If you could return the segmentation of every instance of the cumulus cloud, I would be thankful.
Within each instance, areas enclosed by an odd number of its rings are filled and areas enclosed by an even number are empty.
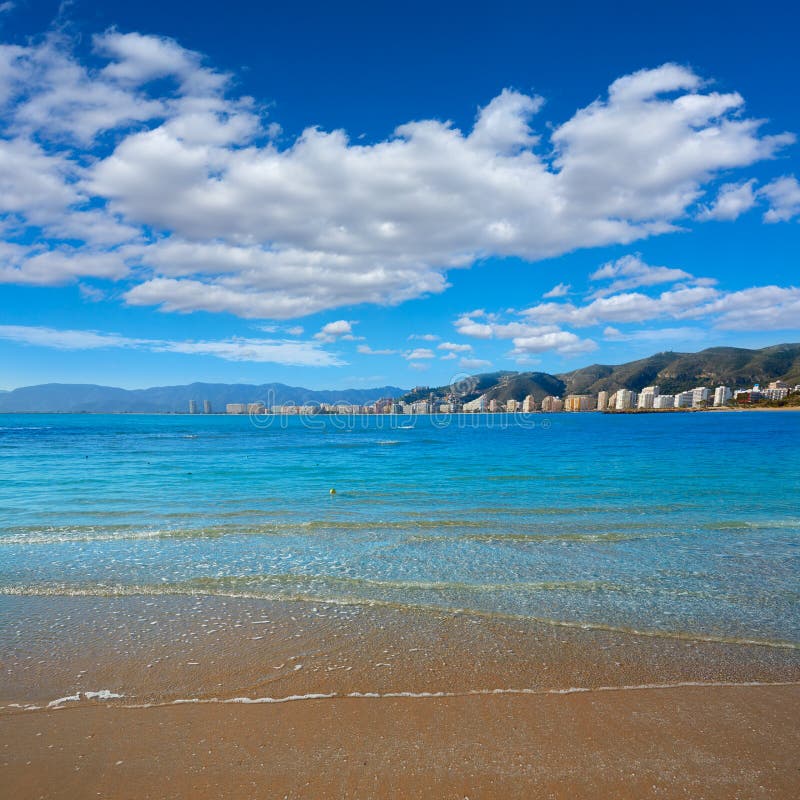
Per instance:
[[[439,341],[440,337],[436,335],[428,333],[429,334],[412,334],[408,336],[408,340],[419,340],[423,341],[432,342]]]
[[[590,275],[592,281],[613,280],[609,285],[595,291],[592,296],[600,297],[624,290],[664,283],[673,283],[680,280],[691,279],[692,275],[682,270],[660,266],[648,266],[637,254],[623,256],[615,261],[609,262]],[[542,297],[553,297],[549,293]]]
[[[337,320],[332,322],[325,324],[320,331],[314,334],[314,338],[322,342],[332,342],[341,339],[351,341],[356,338],[353,334],[352,326],[357,323],[352,321],[342,320]]]
[[[484,339],[512,339],[513,348],[508,355],[516,359],[524,358],[536,353],[552,352],[565,356],[572,356],[593,351],[598,346],[592,339],[583,339],[571,332],[562,329],[556,325],[539,325],[523,320],[504,322],[496,315],[484,315],[485,322],[476,322],[469,313],[458,318],[455,325],[457,331],[463,335]]]
[[[698,216],[702,220],[716,220],[731,221],[737,219],[740,215],[753,207],[757,201],[754,189],[756,180],[752,179],[741,183],[727,183],[722,186],[714,202],[709,206],[703,208]]]
[[[598,347],[594,339],[580,336],[568,328],[583,329],[603,325],[602,336],[606,341],[696,341],[708,336],[709,330],[797,330],[800,325],[800,287],[758,286],[736,291],[726,291],[717,287],[715,280],[693,276],[680,269],[647,266],[637,254],[604,264],[588,277],[593,282],[601,280],[612,281],[605,291],[591,293],[584,303],[546,301],[518,311],[508,310],[503,314],[493,313],[480,309],[462,314],[456,319],[455,328],[460,335],[481,339],[511,340],[514,348],[507,354],[521,364],[528,363],[532,355],[550,352],[568,357],[591,352]],[[651,288],[666,282],[673,283],[672,287],[649,294],[642,291],[627,291],[631,288]],[[617,325],[653,324],[661,326],[622,330]],[[692,322],[676,327],[662,327],[665,320]]]
[[[567,295],[572,288],[570,284],[558,283],[549,291],[543,294],[543,298],[559,298]]]
[[[318,342],[302,341],[236,338],[213,341],[187,341],[165,340],[126,337],[113,333],[78,330],[60,330],[47,327],[30,326],[0,325],[0,338],[25,344],[62,350],[82,350],[119,348],[200,355],[208,355],[231,361],[262,362],[296,366],[339,366],[345,363],[335,356],[321,348]]]
[[[56,33],[30,45],[0,45],[0,210],[23,232],[36,228],[49,248],[79,247],[88,257],[115,256],[100,276],[97,258],[30,271],[25,255],[2,279],[51,285],[90,275],[128,282],[123,297],[132,305],[154,305],[166,311],[226,312],[249,318],[287,319],[358,303],[394,304],[447,289],[447,272],[491,255],[537,260],[581,248],[628,243],[671,230],[690,212],[717,175],[775,156],[794,137],[764,134],[761,121],[746,117],[739,94],[711,92],[689,68],[671,64],[621,77],[600,97],[558,125],[533,124],[543,100],[506,89],[480,109],[470,130],[431,119],[400,124],[388,139],[370,143],[352,142],[345,131],[308,128],[294,140],[278,145],[276,124],[252,98],[236,96],[231,78],[169,38],[112,30],[94,37],[92,63],[76,57],[71,40]],[[785,206],[775,206],[775,218],[785,218]]]
[[[472,350],[472,345],[464,343],[441,342],[437,347],[442,350],[454,352],[468,352]]]
[[[425,359],[432,359],[436,357],[434,352],[428,348],[418,348],[405,352],[403,357],[410,361],[417,361]]]
[[[764,216],[764,220],[769,223],[789,221],[800,214],[800,182],[793,176],[786,176],[769,183],[760,190],[759,194],[768,200],[770,207]]]

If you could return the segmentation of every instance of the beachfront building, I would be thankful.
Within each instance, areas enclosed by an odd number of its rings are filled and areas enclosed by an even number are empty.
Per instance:
[[[587,411],[591,410],[591,399],[589,395],[579,395],[571,394],[566,397],[564,401],[564,411]]]
[[[509,399],[506,405],[506,409],[508,413],[515,413],[518,409],[518,403],[514,398]]]
[[[240,403],[230,403],[226,405],[226,414],[243,414],[247,413],[247,405]]]
[[[621,389],[616,394],[615,409],[619,411],[622,410],[628,410],[635,407],[638,399],[637,393],[631,390]]]
[[[190,400],[189,403],[189,414],[197,414],[198,412],[197,400]]]
[[[554,396],[547,396],[542,400],[541,409],[544,412],[558,412],[562,411],[564,407],[564,403],[562,399]]]
[[[765,398],[769,400],[783,400],[789,395],[789,388],[785,386],[773,388],[771,386],[763,392]]]
[[[609,391],[599,391],[597,399],[597,410],[605,411],[609,406]]]
[[[529,413],[535,411],[536,407],[536,403],[535,398],[531,395],[527,395],[522,403],[522,413]]]
[[[649,386],[642,389],[638,396],[637,403],[637,408],[642,409],[650,409],[654,408],[654,400],[659,394],[659,386]]]
[[[464,403],[463,408],[463,412],[476,412],[480,413],[486,411],[486,399],[485,395],[481,395],[481,396],[471,401]]]
[[[675,396],[670,394],[660,394],[653,398],[653,408],[658,410],[671,409],[675,407]]]
[[[493,399],[490,400],[489,405],[489,412],[494,413],[498,411],[499,410],[497,400],[493,398]]]
[[[714,407],[720,407],[725,405],[732,399],[732,392],[730,388],[726,386],[719,386],[715,388],[713,403]]]
[[[266,413],[264,412],[266,411],[264,402],[254,402],[247,404],[247,413],[251,415]]]
[[[691,407],[693,398],[693,392],[691,391],[676,393],[674,401],[674,408],[684,408]]]
[[[207,399],[203,401],[203,413],[206,414],[211,414],[213,413],[212,409],[212,405],[210,400]]]
[[[692,401],[691,403],[692,407],[699,407],[703,406],[707,403],[709,395],[709,390],[705,387],[697,387],[691,390],[692,397]]]

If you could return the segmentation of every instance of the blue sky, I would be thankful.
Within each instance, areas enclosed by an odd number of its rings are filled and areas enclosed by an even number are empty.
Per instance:
[[[691,351],[722,344],[753,347],[800,339],[798,108],[795,90],[800,61],[793,37],[798,21],[790,4],[671,3],[642,12],[640,3],[491,4],[413,3],[383,11],[373,3],[307,4],[297,9],[239,2],[66,3],[0,0],[0,389],[43,382],[88,382],[131,387],[204,381],[283,382],[315,388],[446,383],[458,374],[499,369],[563,371],[594,362],[617,363],[667,349]]]

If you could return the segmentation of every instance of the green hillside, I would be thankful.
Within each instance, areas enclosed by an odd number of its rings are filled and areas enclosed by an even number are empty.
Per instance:
[[[502,372],[485,373],[456,381],[453,386],[428,387],[408,393],[401,399],[407,402],[425,399],[432,395],[441,401],[453,395],[466,402],[485,393],[487,400],[496,399],[500,404],[512,399],[520,401],[532,394],[538,403],[545,395],[595,394],[603,390],[613,392],[623,387],[637,391],[648,385],[658,385],[662,393],[672,393],[703,385],[711,388],[723,384],[735,389],[781,379],[793,386],[800,383],[800,343],[776,345],[756,350],[728,347],[714,347],[695,353],[664,352],[620,365],[593,365],[557,375],[539,372]]]

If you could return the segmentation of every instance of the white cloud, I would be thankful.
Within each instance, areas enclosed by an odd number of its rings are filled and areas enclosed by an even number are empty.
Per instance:
[[[664,283],[673,283],[680,280],[691,279],[692,275],[680,269],[646,265],[638,254],[624,256],[612,262],[607,263],[590,275],[590,280],[596,281],[605,280],[613,280],[608,286],[594,292],[593,296],[600,297],[624,290]]]
[[[474,358],[461,358],[459,365],[461,368],[468,369],[478,369],[491,366],[491,362],[486,360]]]
[[[759,190],[759,194],[766,198],[770,204],[770,209],[764,214],[764,221],[771,223],[789,221],[800,214],[800,182],[793,176],[785,176],[770,183]]]
[[[496,315],[485,315],[486,323],[476,323],[468,313],[456,320],[456,328],[460,334],[483,339],[493,338],[502,339],[511,339],[514,346],[510,354],[514,359],[535,353],[554,352],[561,355],[570,356],[592,351],[598,346],[592,339],[582,339],[573,333],[563,330],[552,324],[539,325],[524,321],[500,322]]]
[[[472,350],[472,345],[461,343],[443,342],[438,345],[438,349],[454,352],[468,352]]]
[[[694,327],[686,327],[643,329],[623,332],[610,326],[604,329],[603,338],[608,341],[645,341],[649,342],[678,341],[691,341],[702,340],[708,337],[708,331],[702,328]]]
[[[570,284],[559,283],[543,295],[544,298],[559,298],[568,295],[572,287]]]
[[[0,2],[0,14],[4,13],[8,13],[15,8],[16,3],[11,0],[5,0],[4,2]]]
[[[418,348],[405,352],[403,357],[409,360],[414,360],[431,359],[435,358],[435,354],[430,348]]]
[[[441,338],[439,336],[432,334],[412,334],[408,336],[408,340],[418,340],[430,342],[434,342],[439,340]]]
[[[296,366],[339,366],[345,363],[332,354],[322,349],[318,342],[238,338],[214,341],[186,341],[164,340],[124,337],[117,334],[76,330],[60,330],[47,327],[0,325],[0,338],[25,344],[63,350],[82,350],[120,348],[199,355],[208,355],[231,361],[275,363]]]
[[[314,334],[314,338],[323,342],[332,342],[340,339],[353,340],[352,326],[356,323],[345,320],[337,320],[324,325],[320,331]]]
[[[562,330],[515,337],[513,342],[512,356],[527,355],[548,352],[554,352],[564,356],[573,356],[590,352],[597,349],[597,344],[592,339],[583,339],[571,332]]]
[[[720,189],[716,199],[711,206],[703,208],[698,216],[698,219],[731,221],[737,219],[740,215],[753,207],[756,203],[756,197],[754,191],[755,180],[753,179],[740,183],[726,183]]]
[[[91,302],[99,302],[106,298],[105,292],[98,288],[89,284],[79,283],[78,285],[79,293],[84,300]]]
[[[367,345],[357,345],[357,352],[361,354],[368,355],[392,355],[397,354],[397,350],[389,349],[374,349]]]
[[[741,96],[706,91],[700,78],[685,67],[670,64],[619,78],[608,92],[559,125],[531,124],[543,101],[506,89],[480,110],[470,131],[431,119],[401,124],[388,139],[367,144],[350,140],[345,132],[307,128],[296,140],[277,145],[275,125],[252,98],[235,96],[231,78],[204,64],[202,56],[164,37],[109,31],[94,38],[97,68],[74,55],[73,43],[61,33],[24,46],[0,45],[0,103],[4,103],[0,157],[0,208],[22,227],[45,226],[42,242],[56,251],[85,236],[88,256],[111,252],[123,264],[104,276],[132,281],[123,297],[132,305],[155,305],[166,311],[228,312],[250,318],[287,319],[359,303],[394,304],[447,289],[446,272],[490,255],[537,260],[581,248],[628,243],[676,229],[717,175],[772,157],[794,137],[763,135],[760,121],[745,116]],[[81,258],[70,268],[54,266],[51,281],[41,268],[32,279],[23,260],[4,279],[43,284],[81,278]]]

